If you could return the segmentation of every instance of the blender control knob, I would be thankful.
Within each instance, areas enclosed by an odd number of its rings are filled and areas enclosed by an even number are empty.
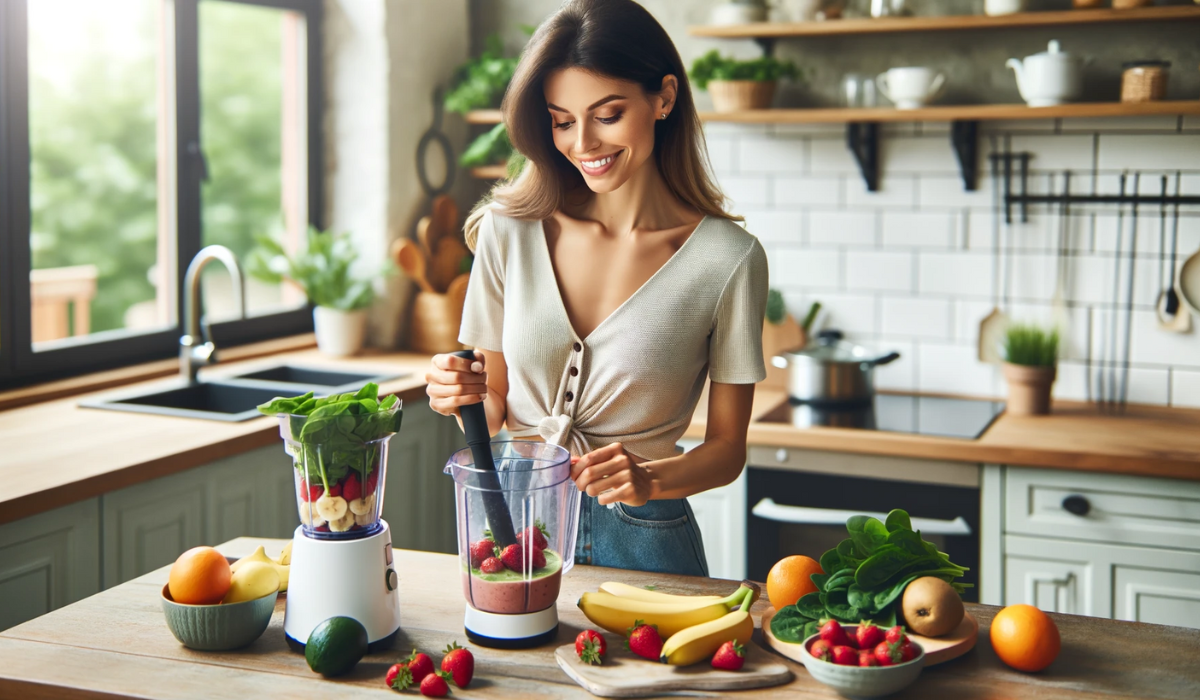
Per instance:
[[[385,580],[385,584],[388,591],[394,591],[398,586],[398,578],[395,570],[390,568],[386,570]]]

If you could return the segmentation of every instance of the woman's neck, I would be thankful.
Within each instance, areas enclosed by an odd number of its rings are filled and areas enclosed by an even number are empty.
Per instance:
[[[590,193],[587,199],[567,213],[572,216],[599,222],[610,234],[617,235],[635,234],[640,231],[657,231],[679,227],[697,220],[699,213],[679,200],[668,188],[653,158],[648,158],[641,168],[616,190],[606,193]]]

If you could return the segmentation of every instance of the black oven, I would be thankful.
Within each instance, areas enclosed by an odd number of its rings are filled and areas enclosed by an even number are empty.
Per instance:
[[[907,511],[925,540],[932,542],[955,563],[969,569],[961,582],[973,585],[962,597],[968,602],[978,602],[980,573],[980,492],[978,486],[950,485],[932,480],[928,482],[807,472],[802,468],[756,467],[752,462],[747,469],[747,573],[751,580],[765,581],[770,568],[784,556],[803,554],[816,559],[848,536],[845,527],[845,519],[855,513],[875,514],[881,519],[890,509],[901,508]]]

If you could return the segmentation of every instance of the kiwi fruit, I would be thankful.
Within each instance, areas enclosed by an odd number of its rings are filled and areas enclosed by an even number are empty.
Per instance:
[[[960,597],[950,584],[940,578],[932,577],[922,577],[911,582],[906,588],[902,598],[902,612],[907,628],[917,634],[929,637],[942,636],[954,630],[961,622],[965,613],[964,606]]]

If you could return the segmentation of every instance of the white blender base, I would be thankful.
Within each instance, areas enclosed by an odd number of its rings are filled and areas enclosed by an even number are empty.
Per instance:
[[[315,626],[332,617],[343,616],[355,619],[365,626],[370,644],[387,639],[398,631],[400,624],[398,577],[394,567],[389,525],[381,520],[384,529],[375,535],[355,540],[316,540],[305,535],[301,526],[294,533],[288,589],[286,595],[285,633],[292,642],[304,645]]]
[[[476,644],[491,648],[512,649],[536,647],[551,642],[556,636],[558,621],[556,604],[538,612],[515,614],[500,614],[481,611],[468,604],[466,608],[464,626],[469,639]]]

